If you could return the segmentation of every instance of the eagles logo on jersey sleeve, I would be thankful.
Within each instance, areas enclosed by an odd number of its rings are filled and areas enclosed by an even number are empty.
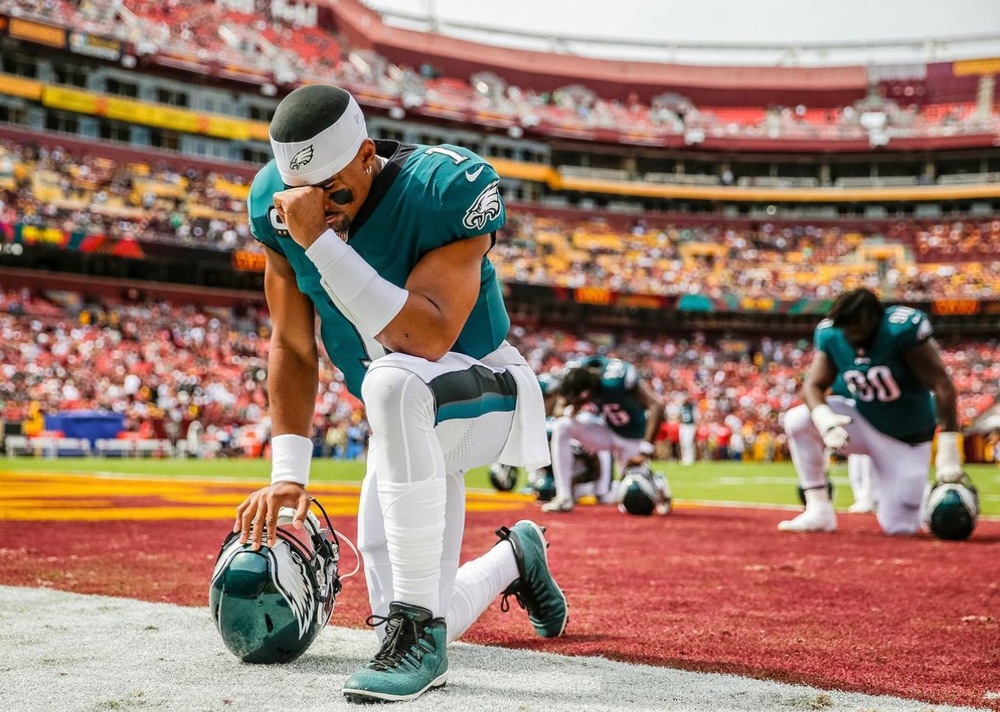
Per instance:
[[[442,204],[442,230],[449,241],[493,233],[502,228],[506,221],[506,210],[500,191],[500,179],[494,168],[470,152],[471,158],[457,166],[461,170],[451,180],[444,193]]]
[[[495,220],[503,213],[504,207],[499,194],[499,179],[491,183],[478,195],[473,203],[467,210],[463,219],[463,225],[470,230],[482,231],[490,221]]]

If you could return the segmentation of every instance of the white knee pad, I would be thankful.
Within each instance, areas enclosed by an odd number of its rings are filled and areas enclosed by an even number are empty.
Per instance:
[[[916,534],[920,528],[919,514],[913,516],[887,521],[880,520],[880,524],[886,534],[894,536],[904,536]]]
[[[385,363],[370,369],[362,384],[362,391],[376,447],[376,481],[395,599],[430,609],[436,615],[441,615],[440,586],[445,518],[446,488],[444,460],[434,429],[434,397],[427,384],[410,370],[391,363]]]
[[[815,425],[813,424],[808,406],[802,404],[788,411],[785,416],[784,426],[786,434],[790,437],[808,430],[809,429],[815,429]]]

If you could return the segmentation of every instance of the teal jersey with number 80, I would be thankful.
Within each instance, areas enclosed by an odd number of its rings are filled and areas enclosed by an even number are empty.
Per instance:
[[[348,244],[385,279],[402,288],[413,270],[426,253],[457,241],[487,234],[493,236],[504,225],[506,214],[495,169],[474,153],[458,146],[417,146],[388,141],[375,141],[378,155],[388,160],[373,181],[370,193],[347,233]],[[361,399],[361,385],[370,362],[388,353],[380,343],[361,334],[302,248],[293,241],[273,206],[273,194],[285,189],[273,160],[260,170],[253,182],[247,204],[253,237],[287,259],[295,273],[298,288],[311,299],[321,320],[321,339],[329,357],[344,375],[349,392]],[[478,298],[452,350],[479,359],[498,348],[506,336],[510,323],[494,268],[485,256],[481,264]]]
[[[814,340],[816,348],[828,355],[838,373],[832,392],[853,398],[860,414],[877,430],[895,439],[912,444],[929,441],[933,438],[937,420],[932,396],[905,360],[904,355],[908,350],[926,342],[934,334],[930,322],[923,312],[907,307],[888,307],[869,349],[855,351],[839,328],[834,327],[830,320],[824,320],[817,327]]]

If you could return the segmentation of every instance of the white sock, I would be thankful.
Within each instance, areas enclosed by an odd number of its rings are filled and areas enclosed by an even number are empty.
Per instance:
[[[479,617],[486,609],[519,575],[512,546],[506,542],[500,542],[484,555],[461,566],[457,574],[446,619],[449,643],[459,638]]]
[[[823,504],[830,505],[830,500],[829,493],[825,485],[822,487],[809,489],[804,491],[807,507],[811,504]]]

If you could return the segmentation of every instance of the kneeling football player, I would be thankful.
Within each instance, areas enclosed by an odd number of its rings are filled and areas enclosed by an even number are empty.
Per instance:
[[[849,455],[869,455],[879,494],[877,520],[887,534],[914,534],[921,525],[921,510],[930,464],[932,443],[938,423],[937,482],[954,483],[963,479],[959,444],[955,389],[944,365],[927,317],[922,311],[900,306],[886,308],[874,293],[861,289],[841,294],[815,332],[815,354],[801,392],[804,404],[789,411],[784,419],[792,456],[807,503],[803,514],[779,524],[781,531],[824,532],[834,531],[838,524],[825,482],[826,449]],[[833,395],[825,395],[832,386]]]
[[[574,469],[574,441],[590,452],[611,452],[621,468],[647,463],[654,452],[654,441],[663,419],[664,407],[661,400],[647,383],[640,378],[634,366],[619,359],[593,355],[581,361],[568,364],[559,388],[560,397],[566,405],[572,406],[574,415],[563,415],[554,422],[551,433],[552,466],[556,489],[556,498],[542,507],[545,512],[572,512],[576,499],[573,479]],[[597,409],[597,417],[580,409],[587,404]]]
[[[295,90],[279,103],[269,129],[275,158],[255,176],[248,201],[252,232],[266,251],[265,289],[273,325],[267,373],[274,436],[271,485],[252,494],[239,508],[236,526],[245,542],[252,529],[258,546],[263,528],[273,541],[279,509],[296,509],[295,527],[302,527],[309,502],[310,428],[316,399],[318,362],[316,320],[326,352],[343,374],[349,391],[364,402],[372,435],[359,511],[358,532],[379,648],[372,659],[347,680],[342,691],[350,701],[406,701],[447,682],[447,644],[461,635],[500,593],[516,595],[540,636],[561,636],[568,617],[566,599],[549,572],[542,529],[528,520],[500,530],[501,541],[483,556],[459,567],[465,515],[464,471],[493,461],[534,469],[547,463],[542,396],[533,373],[519,352],[504,340],[510,324],[489,252],[506,217],[496,171],[478,155],[456,145],[427,146],[369,139],[361,110],[348,91],[317,84]]]

